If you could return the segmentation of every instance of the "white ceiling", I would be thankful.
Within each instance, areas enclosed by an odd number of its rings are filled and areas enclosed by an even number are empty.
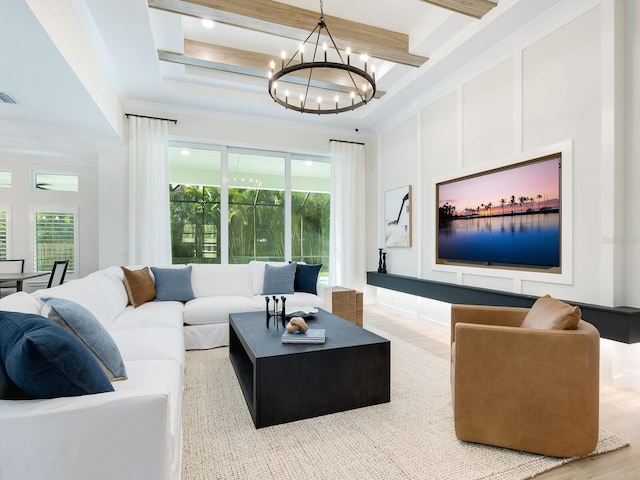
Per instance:
[[[345,128],[376,129],[430,95],[445,79],[483,57],[496,56],[520,39],[521,33],[541,18],[553,19],[550,9],[562,13],[588,2],[583,0],[497,0],[497,6],[479,20],[437,7],[420,0],[324,0],[324,14],[408,34],[410,53],[431,58],[419,68],[377,61],[378,89],[387,92],[384,96],[355,111],[338,115],[310,115],[289,111],[274,103],[268,95],[265,64],[265,80],[158,60],[158,49],[181,53],[185,38],[270,54],[277,58],[280,51],[294,45],[292,40],[217,23],[211,31],[203,27],[198,19],[149,8],[146,0],[2,0],[0,19],[0,90],[16,98],[18,105],[0,103],[0,155],[36,154],[55,159],[60,156],[90,157],[96,146],[117,144],[119,139],[106,104],[94,82],[107,80],[127,110],[162,112],[167,116],[183,112],[204,115],[240,115]],[[105,78],[89,77],[78,65],[90,67],[89,62],[69,57],[90,50],[102,69]],[[319,0],[280,0],[284,3],[319,12]],[[85,42],[77,42],[79,32],[85,37]],[[79,24],[83,32],[71,31]],[[75,38],[75,45],[69,46],[69,38]],[[75,23],[67,20],[75,15]]]

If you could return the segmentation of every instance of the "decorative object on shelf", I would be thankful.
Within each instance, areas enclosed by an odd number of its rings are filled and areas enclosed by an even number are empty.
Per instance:
[[[286,324],[286,330],[291,333],[298,331],[304,333],[308,330],[308,326],[302,317],[294,317]]]
[[[380,273],[384,272],[383,271],[383,260],[382,256],[383,250],[382,248],[378,248],[379,252],[379,259],[377,272]]]
[[[270,65],[268,89],[273,100],[286,108],[303,113],[326,114],[334,114],[351,111],[368,103],[376,94],[375,70],[373,66],[368,70],[368,57],[365,53],[360,57],[363,62],[363,69],[351,65],[351,50],[347,47],[345,61],[330,32],[324,19],[323,2],[320,0],[320,17],[317,25],[314,29],[286,63],[287,53],[283,51],[281,55],[281,68],[277,71],[275,61],[271,61]],[[278,85],[278,81],[299,85],[301,93],[294,93]],[[310,98],[311,93],[315,94],[315,90],[331,91],[331,101],[323,102],[320,93],[314,98]],[[308,45],[311,49],[311,61],[304,61],[304,55]],[[320,42],[321,35],[329,38],[330,44]],[[322,59],[316,59],[316,54],[322,55]],[[315,35],[315,42],[311,37]],[[295,59],[299,56],[299,62]]]
[[[411,197],[412,189],[411,184],[385,192],[385,246],[390,247],[411,247],[412,228],[411,213]]]
[[[286,309],[285,311],[286,297],[282,295],[279,300],[275,294],[271,297],[273,300],[273,308],[271,311],[269,307],[270,301],[270,296],[265,296],[266,305],[265,309],[266,323],[266,327],[270,329],[270,325],[272,318],[275,326],[277,330],[279,328],[278,321],[279,319],[284,328],[286,321]],[[282,305],[279,309],[279,302],[281,299]]]
[[[387,252],[383,252],[382,254],[383,258],[382,270],[381,274],[382,273],[386,274],[387,272],[386,258]]]

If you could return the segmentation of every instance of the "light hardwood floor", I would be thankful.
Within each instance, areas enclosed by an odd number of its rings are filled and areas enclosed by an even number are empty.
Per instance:
[[[620,480],[640,480],[640,392],[626,389],[601,388],[600,401],[600,427],[616,434],[629,441],[631,445],[620,450],[597,456],[578,460],[536,477],[536,480],[572,480],[597,479]],[[429,325],[419,320],[399,315],[375,306],[364,306],[364,325],[377,328],[442,358],[449,360],[449,332]]]

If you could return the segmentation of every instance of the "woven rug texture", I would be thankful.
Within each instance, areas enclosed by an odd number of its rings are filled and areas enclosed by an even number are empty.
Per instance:
[[[549,457],[460,441],[455,437],[449,381],[449,362],[373,328],[368,329],[391,340],[391,402],[265,428],[255,429],[228,355],[228,348],[187,352],[186,373],[183,412],[183,445],[182,480],[245,479],[268,480],[335,480],[365,480],[425,479],[478,480],[482,479],[511,480],[526,479],[574,460]],[[614,434],[602,430],[594,455],[619,449],[629,444]]]

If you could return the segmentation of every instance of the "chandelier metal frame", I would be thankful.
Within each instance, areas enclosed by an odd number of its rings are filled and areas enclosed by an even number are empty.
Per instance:
[[[369,72],[367,66],[367,58],[364,54],[364,69],[351,65],[350,58],[350,49],[347,49],[347,61],[345,62],[325,22],[323,10],[323,0],[320,0],[320,17],[318,23],[302,44],[300,49],[292,55],[286,64],[284,51],[280,70],[274,72],[275,62],[271,62],[269,74],[268,90],[270,95],[275,102],[286,108],[303,113],[322,114],[336,114],[351,111],[365,105],[375,96],[376,90],[375,71]],[[315,103],[309,99],[309,91],[312,87],[350,94],[350,103],[340,105],[339,95],[335,96],[330,108],[321,108],[323,104],[319,96]],[[314,69],[330,69],[347,72],[351,85],[347,86],[331,84],[324,81],[313,80]],[[283,82],[304,85],[305,91],[299,98],[299,103],[292,103],[296,99],[290,98],[288,90],[283,92],[278,90],[278,82],[281,78]],[[320,38],[324,30],[341,62],[327,61],[327,45],[325,42],[320,48]],[[316,34],[312,60],[304,62],[304,52],[306,45],[314,34]],[[291,75],[293,72],[308,71],[308,76],[304,77]],[[322,60],[316,61],[316,57],[321,47],[324,55]],[[299,63],[293,63],[299,54],[300,59]]]

